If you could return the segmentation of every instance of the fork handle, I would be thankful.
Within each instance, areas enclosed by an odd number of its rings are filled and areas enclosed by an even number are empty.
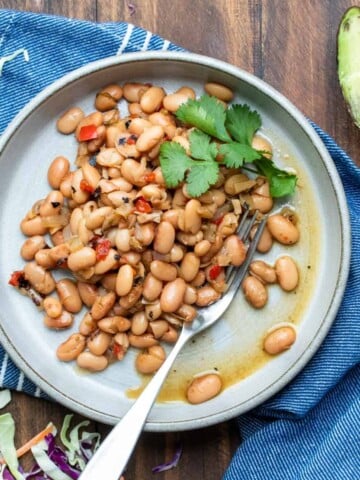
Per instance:
[[[107,436],[89,462],[81,475],[80,480],[98,480],[101,478],[106,478],[106,480],[118,480],[125,468],[142,430],[147,417],[166,378],[179,352],[188,339],[187,334],[180,334],[179,338],[164,363],[148,384],[131,408],[126,414]]]

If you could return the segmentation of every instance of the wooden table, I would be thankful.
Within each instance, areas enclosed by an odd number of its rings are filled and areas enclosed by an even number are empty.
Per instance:
[[[194,52],[225,60],[262,78],[289,98],[302,112],[321,126],[351,155],[356,163],[360,165],[360,131],[352,124],[342,97],[336,76],[336,35],[339,22],[344,11],[355,2],[351,0],[136,0],[129,1],[122,0],[0,0],[0,8],[10,8],[72,17],[101,22],[110,21],[128,21],[158,34]],[[235,421],[230,421],[203,430],[179,433],[144,433],[131,460],[125,480],[141,480],[152,477],[150,468],[171,458],[178,440],[183,444],[183,453],[177,468],[160,475],[165,479],[220,480],[235,450],[240,443]],[[44,400],[35,399],[15,392],[9,409],[16,419],[17,427],[16,442],[20,445],[43,428],[49,420],[60,426],[63,416],[69,411],[61,406]],[[107,426],[93,423],[92,427],[105,434],[108,430]]]

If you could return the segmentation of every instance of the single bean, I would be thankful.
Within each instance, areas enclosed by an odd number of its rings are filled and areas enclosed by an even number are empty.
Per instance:
[[[141,96],[145,91],[149,89],[149,86],[139,83],[125,83],[123,87],[123,95],[127,102],[131,103],[135,103],[140,101]]]
[[[147,319],[144,311],[139,311],[141,312],[136,312],[133,316],[131,320],[131,332],[135,335],[140,335],[144,334],[147,330],[148,326],[148,321]]]
[[[94,303],[98,294],[98,290],[96,286],[96,285],[84,282],[78,281],[77,286],[81,300],[87,307],[91,307]]]
[[[297,266],[294,260],[289,256],[281,256],[276,260],[275,265],[275,270],[278,282],[281,288],[285,291],[291,291],[295,289],[298,285],[299,281],[299,271]]]
[[[43,301],[43,305],[45,312],[48,317],[55,318],[59,317],[62,313],[62,307],[61,303],[57,298],[48,296]]]
[[[62,114],[60,118],[57,121],[56,125],[59,132],[64,134],[68,134],[73,133],[76,129],[79,123],[84,117],[84,112],[78,107],[72,107]]]
[[[154,250],[162,254],[166,254],[170,252],[174,245],[175,237],[175,228],[170,222],[166,221],[161,221],[157,229],[154,240]]]
[[[128,336],[129,341],[130,345],[136,348],[147,348],[158,344],[158,340],[150,333],[145,333],[141,335],[135,335],[131,333]]]
[[[30,219],[26,219],[26,218],[21,221],[20,226],[22,233],[27,236],[43,235],[47,233],[48,229],[44,225],[40,216],[36,216]]]
[[[50,256],[56,263],[59,266],[63,265],[67,260],[70,250],[68,244],[64,243],[63,243],[49,249],[49,254]]]
[[[44,318],[44,323],[48,328],[53,329],[59,330],[69,328],[73,323],[73,315],[65,310],[64,309],[60,315],[61,316],[55,317],[56,318],[46,315]]]
[[[130,236],[131,238],[130,231],[126,228],[122,228],[124,229],[118,229],[116,233],[115,239],[115,243],[118,250],[123,253],[128,252],[129,252],[131,248],[130,245]]]
[[[268,226],[265,226],[261,236],[257,247],[257,251],[261,253],[267,253],[271,248],[273,244],[273,239],[267,227]],[[254,226],[251,231],[250,237],[252,240],[257,230],[257,226]]]
[[[139,118],[133,118],[128,128],[128,132],[129,132],[138,136],[139,136],[143,133],[145,129],[152,126],[154,124],[150,122],[150,121],[143,118],[137,117]]]
[[[177,270],[175,266],[159,260],[153,260],[150,264],[150,270],[151,272],[158,280],[168,282],[175,280],[177,276]]]
[[[99,328],[103,331],[111,334],[115,334],[119,332],[124,332],[128,331],[131,327],[131,321],[123,316],[117,315],[116,316],[106,317],[99,320],[97,324]]]
[[[72,190],[72,185],[74,174],[74,172],[68,172],[62,179],[58,188],[61,192],[66,198],[71,199],[73,191]]]
[[[272,355],[278,354],[290,348],[294,343],[296,339],[296,332],[294,328],[289,326],[281,326],[281,327],[273,329],[268,333],[264,340],[263,347],[266,352]]]
[[[272,284],[277,282],[277,276],[274,268],[269,265],[263,261],[259,260],[251,262],[249,269],[251,274],[256,277],[261,281],[266,284]]]
[[[209,305],[213,303],[221,297],[220,293],[210,286],[206,286],[199,288],[197,292],[197,296],[196,305],[200,307],[204,307]]]
[[[176,112],[180,106],[181,105],[189,100],[190,96],[184,92],[177,92],[175,93],[169,94],[164,97],[163,102],[164,107],[167,111],[172,112]]]
[[[191,383],[188,388],[186,394],[188,401],[192,404],[199,404],[209,400],[213,398],[219,394],[222,388],[222,382],[221,377],[217,374],[207,374],[195,378]]]
[[[94,270],[94,274],[97,275],[102,275],[107,272],[114,269],[118,266],[120,254],[119,256],[118,252],[114,249],[110,249],[107,255],[104,259],[98,261],[95,266]]]
[[[113,306],[116,300],[116,294],[113,292],[109,292],[102,296],[98,296],[92,306],[91,310],[91,314],[94,320],[99,320],[107,315]]]
[[[278,214],[270,215],[267,222],[268,229],[273,237],[279,242],[286,245],[290,245],[294,244],[299,240],[300,234],[297,226],[292,223],[288,218],[282,215]]]
[[[196,253],[191,252],[187,252],[184,256],[181,263],[180,268],[180,275],[186,282],[190,282],[194,280],[194,279],[198,273],[200,265],[200,261],[199,257],[194,254]]]
[[[162,314],[161,306],[160,304],[160,300],[157,300],[156,302],[145,305],[145,312],[146,318],[150,321],[152,321],[158,319]]]
[[[236,235],[229,235],[225,240],[222,248],[220,251],[220,255],[224,249],[225,254],[229,256],[230,261],[231,265],[238,266],[242,265],[245,260],[247,252],[245,245],[240,238]]]
[[[152,86],[141,96],[140,100],[140,104],[142,111],[148,114],[154,113],[160,109],[162,104],[163,98],[165,97],[165,93],[164,89],[160,87]]]
[[[81,187],[81,183],[84,179],[82,169],[77,169],[72,175],[71,186],[71,198],[77,203],[75,204],[81,205],[87,202],[89,198],[90,194],[89,192],[82,189]],[[64,196],[66,196],[65,193]]]
[[[169,325],[167,321],[163,320],[159,319],[161,320],[156,320],[149,322],[149,329],[156,339],[160,338],[168,331]]]
[[[151,302],[155,301],[160,296],[163,286],[163,285],[162,281],[155,277],[152,273],[148,273],[146,277],[145,277],[143,293],[144,298],[148,301]]]
[[[153,373],[158,370],[163,363],[166,357],[165,351],[160,345],[154,345],[156,346],[149,347],[146,352],[139,353],[136,359],[135,364],[136,368],[140,373],[147,374]]]
[[[101,178],[99,171],[88,162],[84,162],[81,167],[82,174],[84,179],[90,187],[94,190],[96,189]]]
[[[185,281],[181,278],[176,279],[166,284],[161,294],[160,300],[161,310],[168,313],[174,312],[178,310],[182,304],[184,298],[186,287]]]
[[[172,326],[170,324],[168,330],[164,333],[160,339],[165,342],[170,343],[175,343],[177,340],[179,336],[178,330],[177,330]]]
[[[95,331],[87,341],[87,348],[95,355],[103,355],[109,347],[112,339],[112,335],[100,330]]]
[[[71,361],[77,358],[80,353],[85,349],[86,341],[85,336],[78,333],[74,333],[65,341],[59,345],[56,351],[56,354],[59,360],[64,361]]]
[[[106,356],[102,355],[99,356],[87,351],[82,351],[77,357],[77,363],[79,367],[93,372],[103,371],[108,365],[108,360]]]
[[[110,110],[116,107],[118,101],[122,98],[123,92],[122,88],[118,85],[112,84],[105,87],[96,95],[95,102],[95,108],[100,111],[103,112]]]
[[[87,312],[82,319],[79,326],[79,332],[86,337],[95,332],[97,328],[98,328],[97,323],[92,317],[90,313],[91,312]]]
[[[139,152],[148,152],[158,144],[164,136],[164,130],[162,126],[155,125],[145,129],[143,133],[139,137],[136,142],[136,147]]]
[[[76,313],[80,311],[82,307],[82,302],[76,283],[69,279],[65,278],[60,280],[56,284],[56,289],[59,296],[60,301],[67,311],[72,313]]]
[[[267,290],[263,283],[255,277],[249,276],[243,281],[242,286],[246,300],[255,308],[260,309],[266,304],[268,299],[268,295]]]
[[[96,254],[95,250],[89,247],[84,247],[70,254],[68,258],[68,266],[70,270],[76,272],[87,269],[95,265],[96,261]]]
[[[46,246],[46,242],[43,236],[39,235],[35,235],[25,240],[25,241],[22,246],[20,252],[23,259],[29,261],[34,259],[35,254]]]
[[[41,294],[46,295],[50,294],[51,292],[55,290],[55,282],[53,277],[51,273],[46,271],[45,269],[38,265],[34,262],[30,262],[25,265],[24,270],[24,275],[26,280],[28,280],[35,290]]]
[[[252,207],[262,213],[268,213],[273,207],[274,202],[272,196],[271,198],[269,183],[265,181],[262,185],[252,190],[251,195],[252,203],[253,203]]]
[[[191,322],[196,318],[197,314],[197,310],[192,306],[184,303],[181,306],[176,312],[177,315],[185,322]]]
[[[197,291],[195,287],[187,284],[184,297],[184,303],[190,305],[194,304],[196,302],[197,298]]]
[[[139,284],[132,288],[132,290],[126,295],[120,298],[119,303],[119,305],[123,308],[127,310],[133,307],[139,300],[142,294],[143,289],[143,285]]]
[[[201,203],[196,199],[192,199],[187,202],[185,207],[184,220],[184,232],[190,233],[194,235],[198,233],[201,227],[202,220],[198,212],[199,208],[201,207]]]
[[[178,223],[179,213],[178,209],[169,209],[162,214],[162,221],[165,221],[172,224],[172,225],[175,229],[178,227]]]
[[[38,250],[35,255],[35,260],[37,264],[45,269],[53,269],[56,265],[56,261],[52,259],[49,248]]]
[[[199,257],[201,257],[208,253],[211,247],[211,243],[207,240],[203,240],[194,246],[194,253]]]
[[[39,212],[41,217],[51,216],[55,215],[59,215],[64,201],[64,197],[62,193],[58,190],[54,190],[48,194],[45,200],[40,207]]]
[[[116,282],[116,292],[120,297],[129,294],[132,288],[134,279],[134,271],[131,265],[126,264],[121,266],[118,272]]]
[[[103,116],[101,112],[94,112],[81,119],[76,128],[75,132],[77,140],[80,142],[79,137],[80,132],[82,127],[90,125],[94,125],[97,127],[103,124]]]
[[[210,95],[215,97],[224,102],[228,102],[232,100],[233,98],[233,93],[231,89],[219,83],[215,82],[209,82],[205,84],[204,88],[206,92]]]

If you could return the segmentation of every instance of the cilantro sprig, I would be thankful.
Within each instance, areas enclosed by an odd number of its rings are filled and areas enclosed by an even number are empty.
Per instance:
[[[188,193],[193,197],[197,197],[204,193],[217,182],[220,164],[230,168],[241,168],[246,163],[251,163],[256,172],[266,177],[269,181],[271,196],[278,197],[292,194],[296,186],[297,179],[296,175],[280,169],[269,159],[264,157],[262,152],[251,147],[253,136],[261,126],[261,118],[258,112],[251,110],[248,105],[235,104],[225,110],[222,104],[214,97],[204,95],[197,100],[191,99],[180,106],[176,113],[176,117],[185,124],[195,128],[189,133],[190,156],[181,145],[175,142],[164,142],[160,149],[160,163],[166,184],[169,188],[176,188],[182,181],[186,183]]]

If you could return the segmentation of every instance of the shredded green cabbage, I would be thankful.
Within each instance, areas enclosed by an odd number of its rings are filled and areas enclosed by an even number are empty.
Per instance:
[[[18,469],[19,465],[18,459],[16,454],[16,450],[14,442],[15,430],[15,424],[13,418],[10,413],[6,413],[0,416],[0,451],[11,473],[16,480],[25,480],[24,476],[20,473]]]
[[[4,408],[11,400],[11,395],[10,390],[1,390],[0,393],[0,409]]]

